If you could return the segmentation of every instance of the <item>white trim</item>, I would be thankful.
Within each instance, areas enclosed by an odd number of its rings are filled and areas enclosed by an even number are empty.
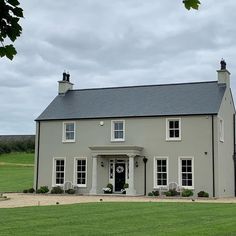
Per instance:
[[[121,142],[125,141],[125,120],[111,120],[111,142]],[[114,123],[117,122],[123,122],[123,138],[121,139],[115,139],[114,136]]]
[[[53,161],[52,172],[52,187],[59,186],[63,187],[61,186],[63,186],[65,182],[66,168],[66,157],[53,157]],[[64,177],[63,184],[56,184],[56,160],[64,160]]]
[[[62,142],[65,143],[71,143],[75,142],[76,136],[76,122],[74,121],[65,121],[63,122],[62,123]],[[66,130],[65,131],[66,124],[71,124],[73,123],[74,125],[74,139],[68,140],[66,138],[66,134],[65,136]]]
[[[218,121],[219,126],[218,124],[219,129],[218,127],[219,131],[219,140],[220,142],[224,142],[224,122],[223,118],[219,117],[218,116],[219,123]]]
[[[179,156],[178,159],[178,185],[183,188],[186,189],[194,189],[194,157],[192,156]],[[192,186],[182,186],[182,165],[181,160],[192,160]]]
[[[87,157],[74,157],[74,173],[73,177],[74,175],[73,180],[74,186],[83,187],[87,187],[87,174],[88,166]],[[86,169],[85,180],[85,184],[77,184],[77,160],[85,160],[86,162]]]
[[[169,157],[167,156],[154,156],[154,157],[153,161],[154,159],[153,172],[153,181],[154,181],[153,185],[154,189],[163,188],[163,187],[167,187],[169,183]],[[167,170],[167,185],[158,185],[157,182],[157,166],[156,161],[158,160],[166,160]]]
[[[181,118],[179,117],[174,117],[172,118],[166,118],[166,141],[181,141],[181,132],[182,134],[181,129],[182,131],[181,122]],[[173,138],[169,137],[169,121],[179,121],[179,137],[177,138]]]

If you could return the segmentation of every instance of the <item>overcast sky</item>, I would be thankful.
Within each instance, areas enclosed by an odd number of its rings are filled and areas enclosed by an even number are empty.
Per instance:
[[[231,85],[234,97],[236,94],[236,0],[223,1],[207,0],[202,0],[202,5],[199,11],[188,11],[183,7],[182,0],[161,1],[151,0],[146,1],[140,0],[59,0],[55,1],[45,0],[22,0],[21,5],[24,10],[25,19],[21,20],[23,31],[22,35],[15,44],[18,53],[14,60],[0,59],[0,134],[35,134],[35,120],[57,94],[57,81],[61,79],[64,70],[69,71],[75,88],[82,88],[171,83],[202,81],[211,81],[217,79],[216,71],[219,67],[219,62],[223,57],[226,61],[228,69],[231,73]]]

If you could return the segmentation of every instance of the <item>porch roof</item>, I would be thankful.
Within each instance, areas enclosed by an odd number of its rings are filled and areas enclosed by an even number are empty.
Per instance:
[[[143,147],[138,146],[126,145],[107,145],[105,146],[92,146],[88,148],[92,151],[92,155],[103,155],[107,156],[114,155],[119,155],[136,156],[141,156],[143,148]]]

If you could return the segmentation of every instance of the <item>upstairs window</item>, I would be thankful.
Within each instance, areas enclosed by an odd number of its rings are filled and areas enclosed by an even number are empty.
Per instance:
[[[75,122],[63,122],[63,142],[75,142]]]
[[[124,141],[125,139],[125,121],[123,120],[115,120],[111,122],[111,141]]]
[[[166,119],[166,140],[181,140],[181,119],[179,118],[175,118],[171,119]]]
[[[224,123],[223,119],[219,119],[219,140],[222,142],[224,142]]]

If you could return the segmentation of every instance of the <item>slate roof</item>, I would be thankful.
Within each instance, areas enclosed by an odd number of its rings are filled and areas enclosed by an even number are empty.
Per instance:
[[[189,115],[212,114],[217,114],[226,88],[224,85],[218,85],[217,81],[210,82],[187,83],[177,84],[156,85],[144,86],[120,87],[73,90],[68,91],[64,96],[58,95],[36,120],[55,120],[76,119],[99,118],[137,117],[158,116]]]

